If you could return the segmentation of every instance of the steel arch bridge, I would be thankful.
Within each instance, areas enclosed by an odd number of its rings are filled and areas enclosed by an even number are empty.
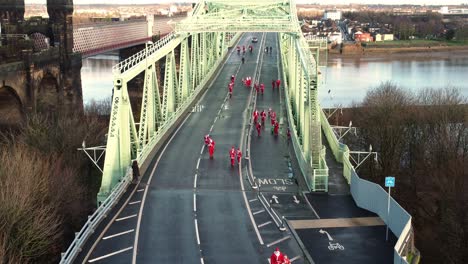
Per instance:
[[[235,44],[242,32],[278,32],[280,36],[281,57],[285,92],[294,148],[302,171],[310,190],[315,191],[328,191],[328,169],[325,162],[325,153],[321,142],[320,109],[318,98],[318,64],[319,52],[326,42],[322,40],[308,41],[302,35],[297,17],[294,0],[268,0],[246,1],[211,0],[199,2],[195,7],[191,16],[176,25],[176,31],[155,43],[147,44],[147,48],[113,67],[114,89],[101,188],[98,197],[98,202],[105,202],[121,193],[131,180],[130,166],[135,159],[144,171],[148,167],[152,157],[160,145],[185,114],[201,95],[208,81],[213,77],[225,58],[229,48]],[[129,81],[144,73],[144,84],[140,115],[134,118],[128,90]],[[158,67],[164,62],[164,74],[159,75]]]

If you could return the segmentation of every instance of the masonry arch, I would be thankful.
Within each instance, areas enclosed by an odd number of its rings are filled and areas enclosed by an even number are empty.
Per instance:
[[[33,45],[33,51],[36,52],[40,52],[40,51],[49,49],[50,45],[50,38],[46,35],[40,32],[35,32],[31,34],[30,33],[29,37],[32,41]]]
[[[8,86],[0,86],[0,126],[10,126],[18,124],[22,120],[23,116],[23,105],[20,98],[16,92],[12,87]]]

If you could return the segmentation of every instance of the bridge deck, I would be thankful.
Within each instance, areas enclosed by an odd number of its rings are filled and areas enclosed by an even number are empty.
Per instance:
[[[272,205],[280,214],[292,219],[316,219],[324,213],[323,208],[329,206],[328,201],[312,198],[313,211],[301,193],[303,184],[300,179],[292,148],[287,142],[285,135],[287,124],[280,92],[271,88],[271,80],[279,77],[277,34],[266,34],[266,45],[273,47],[273,53],[265,54],[261,48],[261,42],[254,44],[254,53],[245,55],[246,63],[241,65],[240,56],[235,53],[230,54],[219,75],[214,79],[205,95],[163,149],[155,158],[152,167],[137,186],[133,186],[100,230],[96,230],[95,242],[90,242],[83,251],[78,261],[89,263],[155,263],[266,263],[274,248],[278,247],[297,263],[303,263],[303,257],[300,249],[290,233],[279,231],[257,198],[256,192],[251,190],[243,172],[248,169],[246,159],[242,163],[242,168],[230,166],[228,153],[231,146],[239,146],[246,136],[243,123],[248,121],[243,114],[249,103],[250,89],[243,87],[241,78],[253,75],[258,64],[257,58],[263,58],[260,81],[265,83],[265,95],[258,98],[256,107],[261,110],[271,107],[282,121],[281,137],[275,138],[270,132],[271,127],[268,123],[260,138],[253,129],[250,157],[254,175],[262,185],[261,190],[269,198],[276,194],[279,204]],[[334,256],[317,247],[317,229],[302,229],[297,232],[308,249],[313,251],[316,263],[333,263]],[[203,135],[210,133],[216,142],[215,160],[210,160],[207,151],[203,146]],[[227,85],[231,74],[237,74],[233,98],[227,99]],[[240,45],[250,45],[252,36],[261,37],[261,33],[249,33],[241,38]],[[346,244],[346,254],[354,255],[358,253],[368,255],[373,253],[349,250],[350,245]],[[338,201],[344,211],[349,205]],[[290,179],[290,169],[298,180]],[[343,185],[343,181],[338,181],[337,185]],[[346,237],[354,239],[353,234]],[[334,196],[320,195],[325,198]],[[340,169],[336,169],[336,178]],[[371,235],[378,234],[370,230]]]

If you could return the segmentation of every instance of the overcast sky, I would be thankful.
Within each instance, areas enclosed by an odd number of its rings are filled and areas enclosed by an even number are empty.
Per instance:
[[[406,0],[327,0],[320,3],[325,4],[346,4],[353,3],[376,4],[378,3],[383,4],[404,4],[437,5],[452,5],[466,3],[468,4],[468,0],[414,0],[410,1]],[[163,0],[74,0],[74,4],[134,4],[147,4],[158,3],[179,2],[183,2],[185,1]],[[47,0],[25,0],[25,4],[45,4]],[[296,0],[296,3],[316,3],[321,1],[300,0]]]

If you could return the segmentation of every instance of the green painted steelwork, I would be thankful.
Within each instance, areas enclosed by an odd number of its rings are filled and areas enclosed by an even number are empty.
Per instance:
[[[176,25],[176,31],[155,43],[151,43],[142,51],[115,66],[113,70],[114,78],[114,92],[101,189],[98,195],[98,201],[104,200],[124,175],[133,159],[140,163],[147,161],[152,150],[163,136],[190,105],[218,67],[227,53],[228,46],[232,46],[241,32],[280,32],[280,45],[284,84],[287,98],[288,114],[292,128],[295,150],[310,190],[315,191],[328,191],[328,169],[325,162],[325,151],[321,143],[320,116],[320,107],[318,101],[318,89],[319,79],[318,68],[319,56],[327,42],[321,39],[309,41],[304,38],[299,27],[294,1],[259,0],[252,2],[243,0],[239,1],[217,0],[217,1],[199,1],[190,17]],[[144,73],[144,83],[139,124],[135,123],[127,89],[127,83],[141,73]],[[165,63],[162,92],[160,88],[157,69],[163,59]],[[176,54],[180,57],[177,61]]]

